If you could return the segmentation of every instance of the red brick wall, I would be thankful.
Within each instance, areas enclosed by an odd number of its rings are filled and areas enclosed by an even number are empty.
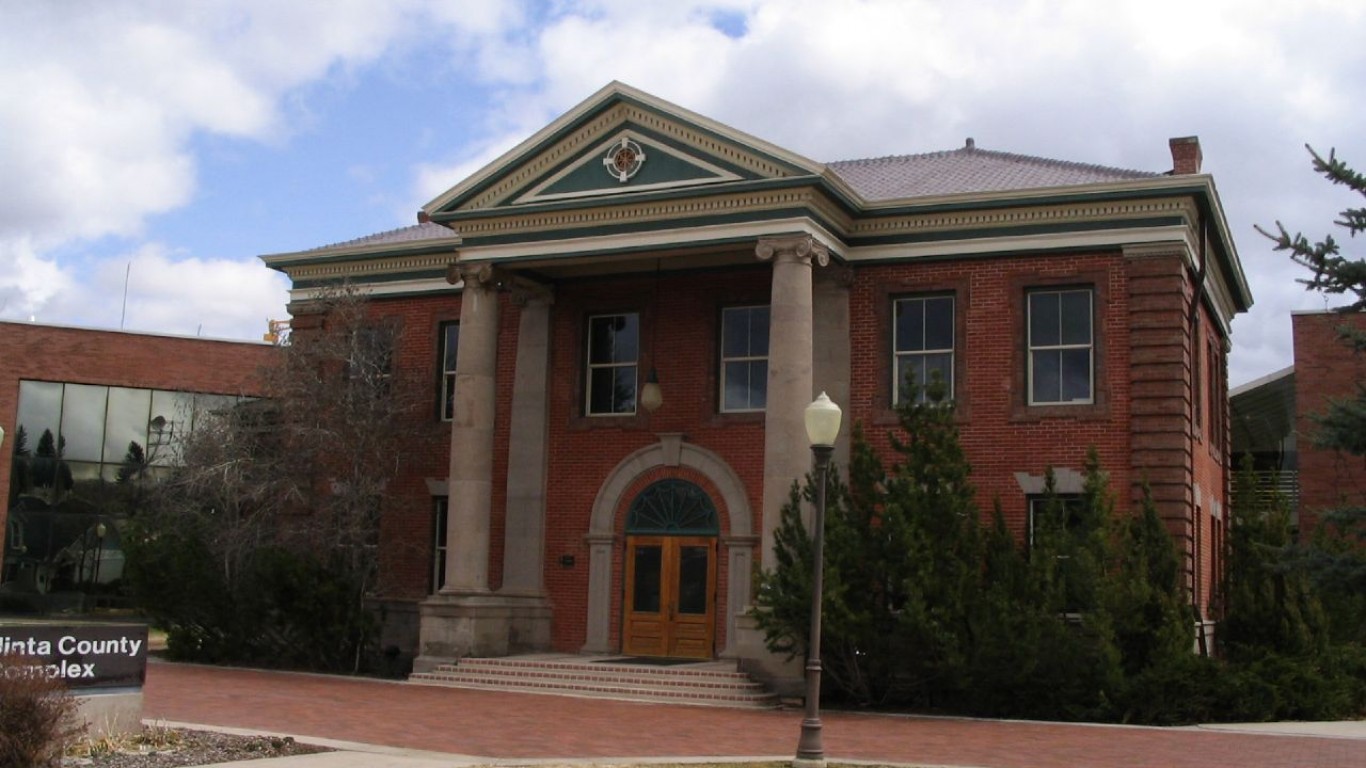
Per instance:
[[[371,318],[399,323],[398,345],[395,351],[394,368],[403,378],[401,385],[416,387],[422,402],[411,423],[403,426],[408,435],[398,474],[387,492],[381,519],[381,571],[378,598],[419,600],[429,594],[434,540],[434,502],[428,480],[445,483],[449,472],[449,424],[440,418],[442,324],[459,320],[460,296],[452,294],[373,299],[368,306]],[[515,339],[515,312],[510,337],[506,310],[501,330],[502,349],[511,349]],[[510,405],[510,393],[501,393],[498,406],[501,419]],[[499,455],[506,457],[506,425],[500,431]],[[499,355],[500,372],[506,358],[510,355]],[[501,502],[495,500],[495,508],[501,512]],[[501,528],[497,544],[501,548]]]
[[[895,296],[955,290],[959,318],[957,398],[959,402],[961,434],[984,515],[998,498],[1010,528],[1022,536],[1026,528],[1027,500],[1014,474],[1020,472],[1041,477],[1049,467],[1082,470],[1088,447],[1095,446],[1123,508],[1130,482],[1128,413],[1131,384],[1127,375],[1130,339],[1126,263],[1116,252],[1043,257],[1007,257],[860,267],[851,292],[852,386],[847,418],[864,422],[865,432],[876,446],[888,447],[887,431],[895,427],[896,417],[886,406],[890,389],[890,303]],[[1044,286],[1091,286],[1095,288],[1095,405],[1036,407],[1025,406],[1025,291]]]
[[[1366,505],[1366,458],[1315,447],[1313,440],[1316,427],[1313,417],[1325,411],[1330,401],[1348,399],[1355,396],[1361,383],[1366,381],[1366,355],[1354,355],[1336,336],[1336,328],[1346,324],[1366,331],[1366,313],[1299,313],[1292,316],[1295,374],[1296,422],[1300,491],[1300,529],[1303,534],[1312,531],[1324,510],[1347,504]]]
[[[609,474],[626,455],[658,441],[659,433],[683,432],[687,441],[717,453],[748,487],[753,531],[761,530],[758,516],[762,507],[763,414],[717,415],[717,348],[721,307],[768,301],[771,272],[766,264],[750,268],[669,275],[660,278],[657,306],[654,274],[558,286],[553,310],[551,377],[549,483],[545,556],[547,591],[555,608],[553,633],[556,650],[577,651],[586,639],[589,550],[586,541],[594,499]],[[653,415],[583,418],[583,363],[587,316],[615,312],[641,312],[641,382],[653,362],[659,376],[665,404]],[[694,473],[681,469],[660,474],[698,482],[717,504],[723,535],[729,531],[727,513],[719,494]],[[727,575],[723,550],[718,553],[718,615],[723,615]],[[619,535],[613,544],[613,584],[621,585],[624,538]],[[620,588],[613,593],[611,642],[619,642]],[[574,555],[574,568],[560,567],[560,555]],[[618,510],[615,531],[623,532],[624,510]]]
[[[271,362],[277,350],[267,344],[49,326],[0,321],[0,425],[6,429],[6,440],[0,448],[0,499],[8,498],[13,440],[15,434],[20,380],[35,380],[232,395],[255,395],[260,393],[258,371]],[[0,544],[3,540],[6,511],[0,504]]]
[[[857,267],[850,291],[852,386],[845,419],[862,421],[871,440],[885,449],[896,418],[889,407],[890,301],[897,295],[953,290],[958,298],[958,390],[963,438],[983,511],[999,499],[1011,527],[1023,536],[1028,504],[1014,473],[1042,475],[1048,467],[1081,469],[1088,447],[1096,446],[1122,513],[1130,511],[1142,479],[1150,481],[1162,515],[1185,550],[1188,577],[1199,582],[1201,602],[1207,608],[1218,568],[1216,527],[1206,500],[1197,518],[1192,484],[1226,510],[1222,449],[1227,433],[1210,434],[1215,395],[1195,384],[1194,350],[1225,341],[1204,309],[1195,336],[1189,314],[1194,285],[1177,257],[1126,258],[1115,251],[1049,256],[1019,256]],[[586,638],[589,550],[585,540],[594,502],[606,478],[623,458],[673,431],[720,456],[748,487],[753,531],[761,530],[763,443],[763,414],[717,414],[717,350],[721,307],[768,301],[771,267],[759,263],[752,267],[663,275],[645,274],[560,283],[552,307],[547,520],[543,568],[553,609],[553,644],[558,651],[577,651]],[[1039,286],[1084,286],[1095,288],[1096,375],[1094,405],[1034,407],[1025,405],[1025,292]],[[386,507],[383,535],[386,597],[416,600],[426,594],[431,556],[431,500],[425,480],[446,478],[449,428],[442,426],[437,437],[414,445]],[[640,381],[655,364],[665,399],[659,412],[626,417],[583,417],[586,317],[615,311],[641,314]],[[519,312],[507,296],[501,298],[489,584],[497,589],[502,573],[511,396]],[[398,364],[417,368],[431,383],[433,420],[436,412],[439,323],[459,318],[459,298],[378,299],[375,314],[402,318],[404,333]],[[617,511],[613,552],[612,643],[619,643],[624,509]],[[668,475],[698,482],[716,500],[724,535],[729,524],[718,493],[687,468],[654,473],[636,484]],[[725,611],[725,556],[719,560],[718,611]],[[1193,401],[1203,397],[1203,432],[1192,429]],[[574,566],[560,565],[563,555],[573,556]],[[1222,376],[1225,361],[1213,360]]]

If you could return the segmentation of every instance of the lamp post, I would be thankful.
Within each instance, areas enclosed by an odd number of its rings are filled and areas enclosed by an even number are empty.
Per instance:
[[[817,480],[817,492],[813,523],[812,582],[812,601],[807,653],[806,674],[805,716],[802,722],[795,764],[801,768],[825,765],[820,709],[821,663],[821,628],[823,593],[823,556],[826,486],[829,463],[840,427],[841,409],[823,392],[805,410],[805,425],[809,442],[815,459]]]

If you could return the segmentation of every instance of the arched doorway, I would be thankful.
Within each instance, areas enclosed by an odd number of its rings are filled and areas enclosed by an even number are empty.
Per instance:
[[[669,478],[650,483],[631,503],[626,522],[625,583],[623,609],[622,652],[629,655],[690,658],[712,658],[716,635],[716,604],[718,517],[714,503],[704,490],[688,480]]]

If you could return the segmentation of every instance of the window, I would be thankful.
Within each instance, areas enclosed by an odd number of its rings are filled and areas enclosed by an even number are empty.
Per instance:
[[[440,411],[442,420],[449,421],[453,419],[454,411],[454,398],[456,378],[456,366],[459,337],[459,322],[454,322],[441,323],[439,335],[441,368]]]
[[[1225,409],[1227,404],[1226,379],[1219,340],[1211,340],[1208,345],[1205,369],[1208,380],[1207,389],[1210,399],[1209,412],[1207,422],[1209,432],[1211,449],[1218,455],[1224,451]]]
[[[1192,380],[1194,384],[1193,403],[1193,420],[1196,433],[1200,435],[1202,426],[1204,401],[1206,394],[1204,378],[1201,373],[1202,337],[1200,330],[1199,315],[1197,311],[1194,317],[1192,325]],[[1211,397],[1214,392],[1210,391]]]
[[[766,404],[766,387],[768,371],[769,321],[770,312],[767,306],[725,308],[722,313],[721,392],[721,411],[726,412],[763,411]]]
[[[1028,385],[1030,405],[1051,404],[1088,404],[1093,402],[1093,378],[1092,289],[1080,289],[1033,291],[1028,294]]]
[[[431,584],[430,592],[435,593],[444,586],[445,579],[447,552],[448,497],[435,497],[434,502],[433,529],[433,550]]]
[[[344,363],[344,373],[347,384],[355,395],[378,398],[388,395],[392,378],[394,349],[397,341],[397,333],[395,328],[383,325],[365,325],[355,329],[351,335]]]
[[[954,297],[950,295],[900,298],[894,301],[893,345],[894,357],[892,390],[894,405],[911,393],[908,387],[913,386],[915,402],[927,401],[927,386],[937,382],[944,386],[944,399],[952,399],[954,392]]]
[[[588,326],[588,363],[586,409],[588,415],[628,415],[636,412],[637,376],[639,352],[639,317],[636,313],[590,316]]]
[[[1072,532],[1080,525],[1082,509],[1082,496],[1073,494],[1058,494],[1054,497],[1058,506],[1050,510],[1048,496],[1032,496],[1028,498],[1028,543],[1031,550],[1036,547],[1036,536],[1042,536],[1048,533]]]

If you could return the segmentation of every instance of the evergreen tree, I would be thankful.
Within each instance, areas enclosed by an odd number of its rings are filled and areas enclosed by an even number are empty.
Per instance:
[[[1322,608],[1302,569],[1284,567],[1285,550],[1291,544],[1290,515],[1284,497],[1276,491],[1264,495],[1259,489],[1251,457],[1245,455],[1234,481],[1226,577],[1226,615],[1218,634],[1229,658],[1236,660],[1252,659],[1269,653],[1291,656],[1302,656],[1323,650],[1325,630]]]
[[[1137,676],[1154,667],[1171,663],[1179,657],[1190,655],[1194,640],[1193,616],[1180,577],[1180,561],[1174,542],[1158,515],[1149,486],[1144,482],[1139,512],[1134,515],[1116,521],[1118,532],[1113,571],[1107,596],[1109,614],[1113,619],[1117,646],[1126,677]]]
[[[1319,584],[1333,594],[1324,596],[1344,603],[1343,610],[1333,610],[1334,618],[1355,626],[1356,638],[1361,639],[1360,597],[1366,588],[1366,504],[1360,501],[1325,513],[1317,541],[1299,552],[1299,563],[1309,568]],[[1278,220],[1274,233],[1258,227],[1259,231],[1275,243],[1274,250],[1287,253],[1291,260],[1309,270],[1312,277],[1301,281],[1310,290],[1350,299],[1339,311],[1358,314],[1366,312],[1366,258],[1345,256],[1331,233],[1315,243],[1298,233],[1291,235]],[[1358,382],[1356,393],[1349,398],[1332,402],[1325,413],[1316,415],[1316,430],[1310,437],[1318,446],[1366,458],[1366,382]],[[1366,175],[1356,172],[1331,151],[1326,158],[1308,146],[1314,170],[1331,182],[1366,197]],[[1366,229],[1366,206],[1348,208],[1340,212],[1334,223],[1354,237]],[[1345,324],[1337,330],[1344,345],[1356,355],[1366,354],[1366,330]]]
[[[1053,470],[1047,470],[1042,510],[1032,525],[1029,559],[1032,588],[1037,600],[1038,646],[1034,651],[1037,660],[1028,684],[1034,709],[1024,715],[1060,719],[1100,719],[1109,715],[1112,701],[1124,682],[1112,620],[1105,599],[1109,564],[1111,560],[1111,534],[1114,502],[1094,449],[1090,450],[1085,464],[1086,474],[1081,498],[1065,501],[1057,495]]]
[[[904,397],[898,408],[901,435],[892,435],[892,445],[900,460],[887,482],[883,521],[890,549],[885,556],[890,560],[901,556],[907,562],[893,587],[901,593],[895,601],[897,637],[907,647],[902,671],[909,685],[907,692],[920,704],[939,706],[957,699],[967,676],[974,602],[980,597],[982,550],[981,519],[970,477],[971,469],[960,442],[953,403],[945,401],[941,382],[932,381],[924,399]]]
[[[832,686],[854,701],[867,704],[910,703],[939,706],[951,703],[961,694],[972,644],[972,604],[980,593],[981,569],[980,524],[968,467],[959,442],[952,404],[942,401],[942,387],[934,386],[926,403],[907,397],[898,408],[901,430],[892,440],[897,462],[889,473],[856,424],[847,486],[832,469],[827,495],[822,656],[823,669]],[[761,574],[756,616],[772,650],[795,654],[804,648],[809,615],[810,539],[802,520],[800,501],[813,499],[811,477],[802,492],[795,488],[776,531],[776,570]]]

